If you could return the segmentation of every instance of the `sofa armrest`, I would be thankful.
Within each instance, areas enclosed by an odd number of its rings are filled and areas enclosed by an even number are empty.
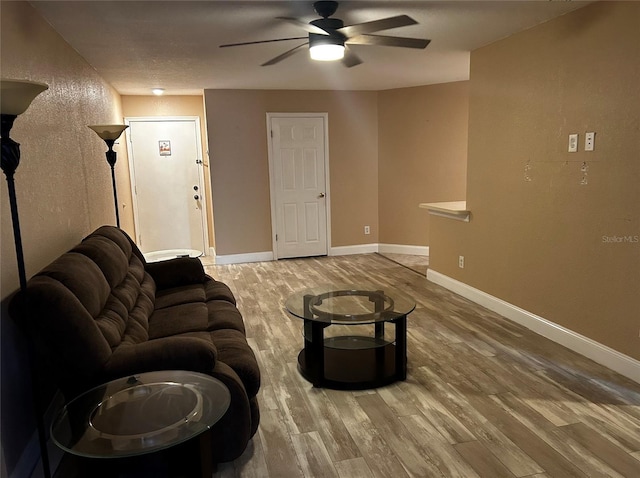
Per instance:
[[[203,266],[199,259],[195,258],[176,258],[167,260],[146,264],[145,269],[155,281],[157,289],[165,289],[204,282],[206,278]]]
[[[217,350],[214,344],[205,340],[193,337],[167,337],[136,344],[123,344],[116,348],[104,369],[106,375],[111,379],[144,372],[163,370],[184,370],[210,374],[215,366],[217,357]]]

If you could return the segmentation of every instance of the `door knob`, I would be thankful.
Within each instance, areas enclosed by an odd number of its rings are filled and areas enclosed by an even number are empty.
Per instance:
[[[325,196],[325,194],[323,193],[319,193],[321,194],[317,197],[320,198],[324,198]]]
[[[198,191],[198,189],[199,189],[197,185],[194,185],[193,187],[194,191]]]
[[[194,198],[195,200],[199,200],[199,198],[200,200],[199,195],[196,194],[195,196],[194,194]]]

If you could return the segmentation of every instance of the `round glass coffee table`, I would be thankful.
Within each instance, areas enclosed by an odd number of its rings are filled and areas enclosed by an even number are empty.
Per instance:
[[[55,443],[65,451],[78,456],[92,458],[124,458],[156,452],[179,444],[200,435],[202,440],[211,441],[207,431],[224,415],[230,404],[230,392],[220,380],[204,374],[186,371],[158,371],[140,374],[115,380],[89,390],[72,400],[59,411],[51,427],[51,435]],[[213,465],[203,461],[203,470]],[[201,442],[201,453],[206,453],[205,447]]]
[[[406,326],[407,315],[415,309],[415,300],[395,288],[352,285],[330,284],[304,290],[289,297],[285,305],[287,311],[295,317],[303,319],[304,347],[298,355],[298,368],[303,377],[311,382],[314,386],[338,389],[369,389],[406,379],[407,361]],[[385,334],[385,323],[391,323],[396,327],[392,338]],[[330,326],[341,326],[326,330]]]

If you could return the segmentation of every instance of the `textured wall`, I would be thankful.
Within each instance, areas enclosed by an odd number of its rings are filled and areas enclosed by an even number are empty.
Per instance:
[[[532,29],[472,52],[471,62],[467,204],[473,215],[469,224],[434,217],[431,229],[431,268],[595,340],[636,359],[640,359],[640,241],[640,69],[640,4],[635,2],[598,2]],[[584,152],[584,132],[596,131],[595,152]],[[568,134],[580,133],[579,153],[567,153]],[[465,269],[456,267],[459,254],[465,255]],[[587,162],[587,184],[580,184],[584,175],[580,168]]]
[[[57,255],[73,245],[89,232],[103,224],[115,224],[115,217],[109,167],[104,156],[105,143],[85,125],[123,122],[119,96],[26,2],[2,2],[1,68],[3,78],[28,79],[48,83],[49,89],[36,98],[29,110],[17,119],[11,134],[21,145],[22,160],[16,174],[16,183],[28,276],[32,275]],[[2,184],[2,258],[2,298],[17,288],[18,284],[14,263],[13,243],[6,194],[6,185]],[[118,188],[122,202],[126,203],[129,189],[126,150],[123,144],[115,148],[118,152]],[[132,221],[126,209],[121,212],[123,227],[130,228]]]
[[[469,82],[456,82],[451,83],[382,91],[379,95],[379,207],[380,243],[428,246],[429,228],[429,216],[426,210],[418,208],[418,203],[463,200],[466,196],[467,134]]]
[[[115,217],[109,167],[104,157],[105,143],[85,125],[100,123],[122,122],[120,97],[84,60],[51,29],[27,2],[3,2],[1,6],[1,69],[3,78],[29,79],[49,84],[49,90],[37,97],[27,112],[16,120],[11,136],[21,144],[22,160],[15,176],[24,247],[27,276],[31,276],[100,225],[115,223]],[[1,269],[2,327],[1,335],[2,397],[2,439],[3,459],[9,474],[13,471],[28,439],[34,431],[24,345],[6,311],[6,298],[19,287],[7,194],[6,181],[2,180],[0,195],[2,214],[1,233],[2,265]],[[118,146],[117,180],[121,201],[128,204],[129,185],[126,149]],[[132,231],[133,220],[126,207],[121,214],[121,221],[125,229]]]

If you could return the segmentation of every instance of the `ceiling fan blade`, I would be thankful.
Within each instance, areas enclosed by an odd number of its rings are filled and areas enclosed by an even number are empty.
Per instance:
[[[301,28],[310,33],[325,35],[329,35],[330,33],[321,28],[317,26],[312,24],[306,23],[298,19],[289,17],[276,17],[276,19],[283,20],[289,23],[291,23]]]
[[[225,44],[218,46],[221,48],[227,47],[231,47],[247,45],[266,43],[285,41],[294,40],[305,40],[309,38],[306,36],[304,37],[294,37],[277,39],[269,40],[255,41],[236,43],[229,44]]]
[[[418,22],[412,18],[406,15],[400,15],[398,16],[390,17],[378,20],[351,25],[340,28],[336,30],[344,35],[348,38],[359,35],[371,33],[378,31],[417,24]]]
[[[362,61],[352,50],[345,46],[345,53],[342,62],[345,67],[350,68],[357,65],[362,63]]]
[[[278,63],[283,60],[289,57],[310,43],[306,42],[293,48],[281,54],[262,64],[261,66],[269,66]]]
[[[347,39],[346,44],[374,45],[423,49],[431,42],[427,39],[423,39],[400,37],[395,37],[379,35],[371,35],[364,34]]]

